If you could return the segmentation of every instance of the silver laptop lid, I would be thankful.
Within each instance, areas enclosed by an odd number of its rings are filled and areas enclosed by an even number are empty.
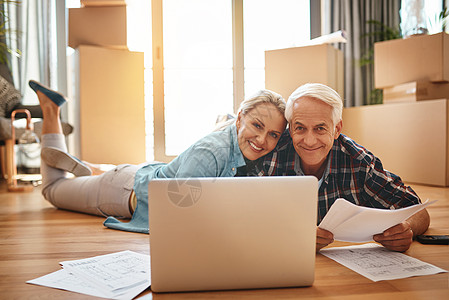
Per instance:
[[[161,179],[151,181],[149,185],[149,218],[152,288],[156,292],[237,289],[303,286],[312,285],[314,277],[318,185],[316,177],[306,176],[293,176],[289,177],[257,177]]]

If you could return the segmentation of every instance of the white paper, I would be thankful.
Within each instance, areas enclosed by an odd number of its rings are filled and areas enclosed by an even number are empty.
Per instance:
[[[66,290],[80,293],[98,297],[102,297],[107,298],[107,296],[96,289],[94,285],[87,281],[81,279],[63,269],[57,271],[41,277],[31,280],[27,281],[27,283],[39,285],[53,288]]]
[[[381,233],[387,229],[396,225],[404,221],[414,214],[436,201],[427,202],[400,209],[380,209],[358,206],[344,199],[338,198],[331,207],[319,225],[320,228],[327,230],[333,233],[335,240],[351,242],[366,242],[373,241],[373,235]]]
[[[31,280],[27,281],[27,283],[33,284],[59,289],[70,291],[93,296],[98,297],[123,300],[128,299],[132,299],[138,295],[147,288],[148,288],[148,284],[143,284],[127,291],[126,293],[115,296],[113,296],[109,293],[105,293],[98,289],[95,285],[90,282],[76,276],[76,275],[69,273],[66,269],[62,269],[57,271],[41,277]]]
[[[325,35],[312,39],[309,44],[311,45],[315,45],[329,43],[346,43],[347,41],[347,35],[345,31],[344,30],[341,30]]]
[[[402,253],[391,251],[375,243],[370,243],[361,245],[342,247],[337,247],[320,250],[320,253],[362,275],[373,281],[390,280],[410,277],[414,276],[431,275],[448,271],[427,263],[426,263]]]
[[[123,251],[121,252],[79,260],[61,262],[63,269],[58,271],[27,282],[29,283],[81,293],[99,297],[117,299],[132,299],[150,286],[150,265],[149,256],[129,251]]]
[[[305,42],[297,45],[295,46],[307,46],[324,44],[335,43],[347,43],[347,35],[345,31],[344,30],[340,30],[326,35],[323,35]]]

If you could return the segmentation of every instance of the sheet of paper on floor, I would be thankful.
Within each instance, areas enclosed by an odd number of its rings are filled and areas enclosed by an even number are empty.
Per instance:
[[[320,253],[358,273],[374,281],[389,280],[404,278],[415,276],[430,275],[445,272],[447,271],[433,265],[426,263],[402,253],[391,251],[380,245],[373,243],[342,247],[336,247],[320,250]]]
[[[27,282],[28,283],[66,290],[90,295],[99,297],[117,299],[132,299],[150,286],[150,256],[141,254],[130,251],[123,251],[115,253],[78,260],[61,262],[63,269]]]

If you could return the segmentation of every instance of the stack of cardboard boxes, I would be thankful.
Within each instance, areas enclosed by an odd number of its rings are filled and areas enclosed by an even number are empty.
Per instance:
[[[74,151],[84,160],[96,163],[109,163],[113,164],[130,163],[140,163],[145,161],[144,70],[144,58],[143,53],[129,51],[127,45],[127,8],[125,0],[81,0],[82,7],[69,9],[69,24],[68,39],[69,46],[76,50],[73,58],[74,78],[75,91],[71,94],[76,100],[77,106],[72,109],[78,112],[79,120],[74,120],[75,128],[79,129],[78,135],[74,143],[80,147]]]
[[[408,102],[437,99],[442,98],[449,98],[449,37],[447,33],[438,33],[440,34],[415,36],[411,38],[394,40],[376,43],[375,48],[375,87],[383,89],[384,101],[385,104],[396,102]]]
[[[360,107],[346,108],[343,115],[344,127],[343,132],[372,151],[377,156],[381,158],[385,168],[401,176],[403,180],[411,182],[443,186],[449,186],[449,36],[447,33],[416,36],[408,38],[375,43],[375,87],[383,90],[384,104]]]

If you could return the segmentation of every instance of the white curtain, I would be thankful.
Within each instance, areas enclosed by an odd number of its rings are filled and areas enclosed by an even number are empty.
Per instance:
[[[399,29],[401,0],[366,0],[362,1],[356,0],[324,0],[324,28],[322,28],[323,34],[327,34],[339,30],[346,30],[348,37],[348,43],[337,45],[343,52],[345,60],[345,93],[344,98],[346,107],[369,104],[369,97],[370,93],[374,88],[373,65],[362,67],[359,66],[360,59],[369,49],[375,38],[363,36],[379,29],[378,27],[367,24],[367,20],[376,20],[389,27]]]
[[[62,0],[22,0],[19,4],[11,3],[4,4],[4,9],[5,13],[9,19],[9,25],[13,33],[7,36],[7,41],[11,49],[19,49],[22,53],[20,57],[10,56],[11,67],[11,71],[15,87],[22,93],[22,104],[37,104],[37,98],[34,93],[28,86],[28,81],[31,79],[37,80],[48,86],[56,88],[58,86],[57,59],[57,49],[56,36],[57,32],[56,23],[56,1]]]

